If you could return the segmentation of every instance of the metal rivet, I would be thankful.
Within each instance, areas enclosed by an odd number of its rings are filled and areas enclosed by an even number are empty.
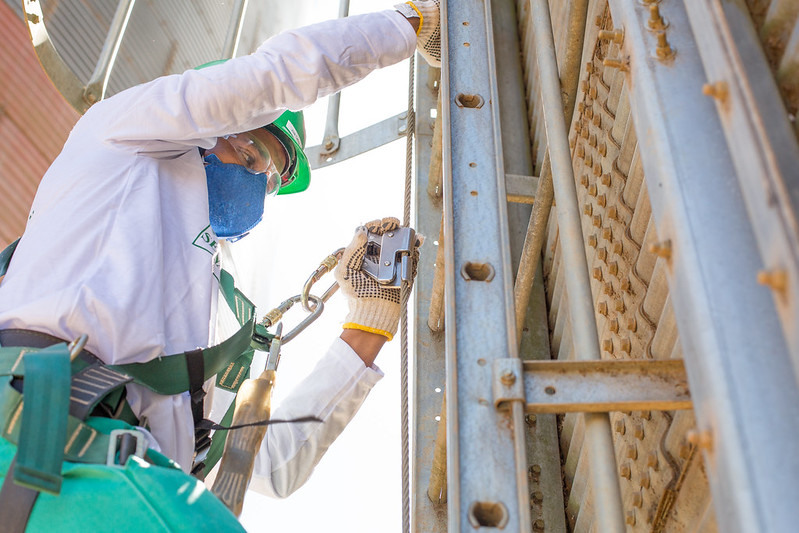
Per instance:
[[[540,519],[537,519],[533,524],[533,529],[539,531],[544,531],[545,527],[545,525],[544,520]]]
[[[665,240],[651,244],[648,249],[649,251],[657,256],[668,260],[671,256],[672,247],[670,238]]]
[[[786,291],[788,284],[788,277],[787,272],[783,269],[774,269],[772,270],[763,270],[757,273],[757,282],[761,284],[769,287],[773,290],[781,292]]]
[[[527,414],[525,417],[525,421],[528,426],[531,427],[535,425],[537,420],[536,415],[534,414]]]
[[[544,497],[543,492],[539,491],[534,491],[531,495],[532,500],[537,503],[541,503],[542,502]]]
[[[389,266],[391,264],[390,261],[385,261],[384,264],[384,266]]]

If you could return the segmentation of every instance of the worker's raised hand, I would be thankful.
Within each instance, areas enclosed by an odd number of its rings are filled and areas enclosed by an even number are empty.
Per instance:
[[[400,227],[399,219],[388,217],[381,220],[375,220],[357,228],[353,240],[346,248],[334,274],[342,292],[348,299],[349,311],[344,324],[344,329],[357,329],[382,335],[391,340],[397,329],[400,313],[400,290],[380,284],[363,270],[364,259],[368,258],[373,262],[377,262],[380,252],[376,243],[368,241],[368,233],[380,235],[396,230]],[[407,290],[410,290],[416,274],[416,267],[419,255],[418,249],[423,239],[417,235],[410,258],[410,273]]]
[[[407,18],[418,17],[420,20],[417,32],[417,49],[422,57],[433,67],[441,67],[441,45],[440,0],[412,0],[394,7]]]

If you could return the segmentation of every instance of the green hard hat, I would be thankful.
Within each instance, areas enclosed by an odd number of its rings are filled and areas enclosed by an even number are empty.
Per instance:
[[[302,111],[294,111],[286,110],[277,119],[270,124],[263,126],[266,130],[273,134],[283,145],[289,155],[289,170],[283,179],[278,195],[290,194],[303,191],[310,186],[310,166],[304,150],[305,144],[305,134],[304,117]],[[224,59],[209,62],[195,68],[196,70],[227,62]]]

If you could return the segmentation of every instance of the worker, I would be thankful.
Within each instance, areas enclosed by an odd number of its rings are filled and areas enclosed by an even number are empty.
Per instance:
[[[308,187],[308,163],[302,151],[305,139],[300,109],[365,77],[370,72],[408,58],[417,47],[432,64],[440,65],[439,0],[414,0],[390,10],[321,23],[276,35],[250,55],[132,87],[92,106],[76,124],[62,150],[41,181],[28,220],[0,288],[0,345],[37,348],[89,335],[80,357],[118,368],[163,368],[175,357],[190,384],[188,391],[164,395],[151,383],[128,382],[124,385],[125,397],[109,417],[126,411],[131,428],[146,438],[146,446],[177,463],[185,473],[193,470],[198,401],[213,381],[204,379],[203,359],[214,343],[216,311],[232,293],[218,293],[228,276],[219,261],[223,241],[243,238],[262,218],[265,197]],[[395,334],[399,313],[398,299],[380,287],[365,288],[359,261],[366,252],[366,229],[360,227],[335,274],[351,307],[342,332],[303,384],[287,398],[273,418],[317,417],[321,421],[270,426],[255,465],[253,488],[272,496],[286,497],[306,480],[316,463],[353,416],[382,374],[373,362],[381,346]],[[378,234],[396,226],[396,220],[384,219],[366,226]],[[25,395],[35,383],[25,378]],[[210,402],[205,401],[200,416],[207,415]],[[202,391],[197,390],[197,358]]]

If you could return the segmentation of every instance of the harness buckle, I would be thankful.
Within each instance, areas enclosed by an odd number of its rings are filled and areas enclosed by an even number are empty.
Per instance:
[[[379,246],[379,258],[376,262],[374,257],[368,254],[364,257],[362,269],[365,273],[387,288],[401,288],[403,281],[410,281],[411,277],[410,266],[410,259],[415,239],[415,231],[408,227],[401,227],[380,235],[368,233],[368,242]]]
[[[109,438],[109,446],[107,455],[106,466],[124,467],[128,458],[133,455],[144,459],[147,447],[147,438],[143,433],[137,430],[123,429],[116,429],[111,431]]]

